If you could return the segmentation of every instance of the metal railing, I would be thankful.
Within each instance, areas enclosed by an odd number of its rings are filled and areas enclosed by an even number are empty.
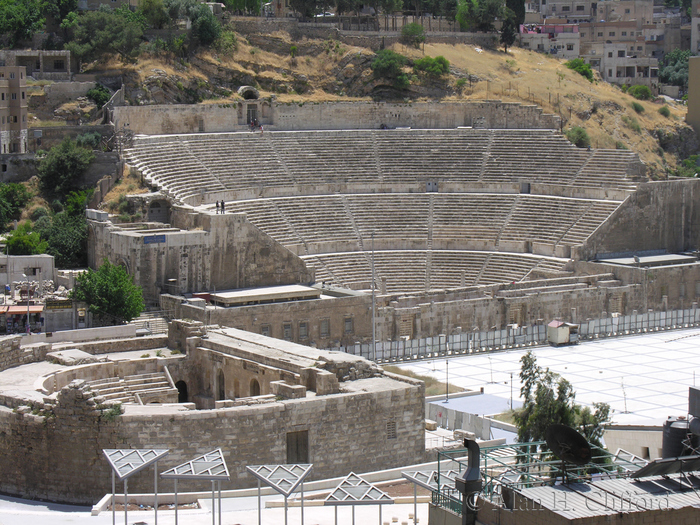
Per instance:
[[[510,326],[506,329],[489,331],[478,331],[466,333],[396,341],[378,341],[373,351],[371,343],[358,344],[340,347],[341,351],[354,355],[362,356],[380,363],[401,362],[490,352],[516,348],[522,348],[547,344],[547,330],[545,324],[531,326]],[[700,309],[695,308],[684,309],[609,317],[584,321],[579,325],[578,334],[573,334],[573,340],[592,340],[653,332],[700,327]]]

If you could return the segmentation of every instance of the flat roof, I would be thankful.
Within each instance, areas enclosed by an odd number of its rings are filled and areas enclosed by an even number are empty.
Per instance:
[[[646,266],[653,267],[672,265],[697,263],[698,259],[694,256],[679,254],[662,254],[664,255],[642,256],[637,257],[638,261],[633,257],[627,257],[604,259],[599,259],[598,262],[608,264],[637,267],[642,268]]]
[[[662,426],[668,416],[687,415],[689,386],[700,386],[700,330],[693,328],[606,339],[559,347],[544,346],[532,348],[539,366],[549,369],[571,382],[576,393],[576,403],[591,407],[594,402],[605,402],[611,405],[613,424],[620,425]],[[485,393],[510,400],[512,390],[515,401],[520,399],[520,359],[527,349],[513,349],[505,351],[449,357],[449,382],[463,388],[478,391],[482,386]],[[423,374],[445,381],[445,358],[396,365]],[[471,407],[478,413],[486,413],[475,407]],[[511,391],[511,373],[513,382]]]
[[[279,286],[216,292],[210,294],[211,300],[220,303],[227,305],[254,302],[266,302],[284,300],[313,299],[321,297],[321,291],[315,288],[301,285],[283,285]]]

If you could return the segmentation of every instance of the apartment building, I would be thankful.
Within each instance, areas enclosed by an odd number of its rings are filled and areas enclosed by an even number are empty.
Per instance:
[[[19,153],[27,153],[27,106],[28,101],[26,85],[26,72],[24,66],[0,66],[0,154]]]

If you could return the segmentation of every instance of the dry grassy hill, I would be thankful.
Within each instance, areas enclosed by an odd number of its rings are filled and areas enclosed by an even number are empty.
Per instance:
[[[638,152],[654,178],[665,178],[669,169],[698,150],[698,140],[694,132],[684,123],[686,106],[672,101],[638,101],[645,110],[639,114],[631,107],[635,100],[618,88],[599,80],[592,83],[565,66],[563,60],[515,47],[506,54],[501,51],[483,50],[467,45],[427,44],[420,50],[396,46],[394,50],[411,58],[442,55],[451,62],[451,75],[437,82],[413,76],[411,88],[406,92],[387,91],[386,83],[374,79],[370,65],[374,55],[370,49],[354,47],[332,40],[311,40],[293,41],[287,33],[278,32],[270,35],[237,35],[237,49],[230,51],[207,50],[186,61],[167,54],[143,58],[137,64],[127,65],[114,61],[96,67],[124,70],[127,87],[127,99],[133,104],[212,102],[238,98],[234,90],[241,85],[257,85],[263,97],[274,96],[281,101],[341,100],[394,97],[422,100],[496,99],[540,105],[547,112],[558,113],[563,117],[564,127],[581,126],[587,130],[594,148],[627,148]],[[672,113],[668,118],[657,111],[665,102]],[[296,46],[296,57],[290,55],[291,46]]]

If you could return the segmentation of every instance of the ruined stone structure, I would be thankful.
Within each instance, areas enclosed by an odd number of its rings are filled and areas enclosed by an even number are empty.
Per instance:
[[[636,310],[690,307],[700,292],[700,266],[692,264],[654,269],[613,267],[590,262],[605,254],[658,252],[677,253],[697,247],[696,181],[647,182],[638,155],[627,151],[577,149],[557,132],[546,129],[471,129],[461,129],[249,132],[138,137],[124,157],[154,191],[139,200],[151,224],[116,227],[107,218],[90,222],[91,265],[105,257],[128,268],[151,301],[157,301],[175,316],[229,326],[325,348],[368,340],[371,336],[371,274],[375,266],[377,337],[382,340],[423,337],[562,318],[573,322]],[[220,308],[183,297],[188,294],[224,290],[298,283],[314,286],[322,292],[320,299]],[[446,104],[393,106],[397,118],[432,118],[433,124],[444,124]],[[338,123],[329,105],[305,105],[293,110],[328,115],[327,123]],[[376,124],[362,118],[390,107],[367,103],[368,112],[355,117],[360,128]],[[213,202],[226,201],[226,214],[217,214]],[[452,110],[453,117],[469,113],[471,105]],[[336,108],[341,118],[352,119],[344,104]],[[537,126],[525,118],[517,126]],[[495,114],[510,109],[493,105]],[[151,113],[156,123],[161,107]]]
[[[96,362],[79,366],[57,364],[36,383],[31,375],[24,389],[16,384],[4,389],[2,369],[20,378],[16,367],[43,360],[57,352],[62,346],[46,344],[20,349],[18,337],[0,339],[0,464],[0,491],[19,496],[90,505],[111,490],[109,466],[102,456],[103,448],[169,448],[171,453],[160,465],[163,470],[219,447],[223,450],[232,478],[223,489],[249,487],[255,483],[245,472],[246,465],[306,462],[315,464],[312,475],[315,479],[393,467],[423,460],[424,383],[386,373],[367,360],[345,354],[312,349],[232,329],[203,331],[202,323],[174,321],[167,337],[150,337],[100,343],[69,344],[95,357],[109,351],[161,348],[160,357]],[[152,474],[146,473],[129,479],[129,491],[152,491]],[[197,490],[196,486],[184,482],[182,490]],[[110,403],[122,401],[121,409]]]

